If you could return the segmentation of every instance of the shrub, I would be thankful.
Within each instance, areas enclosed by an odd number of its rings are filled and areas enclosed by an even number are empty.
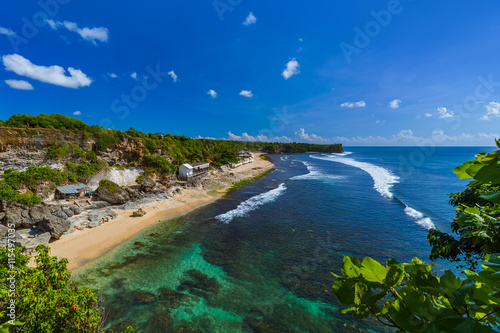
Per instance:
[[[92,290],[85,288],[78,289],[72,282],[70,273],[67,269],[67,260],[49,256],[49,248],[41,245],[36,248],[35,266],[28,265],[29,257],[21,254],[21,247],[0,248],[0,281],[5,281],[12,276],[11,271],[15,271],[16,287],[16,295],[10,295],[7,285],[2,283],[0,287],[0,302],[3,303],[15,296],[17,327],[24,332],[30,333],[69,332],[95,332],[101,319],[96,295]],[[6,311],[1,311],[0,316],[0,323],[5,323],[1,328],[6,328],[9,318]],[[15,257],[14,268],[8,267],[12,262],[8,257]],[[127,332],[133,332],[133,328],[128,327]]]
[[[119,187],[119,185],[109,180],[105,179],[104,179],[99,182],[99,186],[98,190],[102,188],[102,189],[106,189],[108,191],[112,193],[116,191]]]
[[[47,152],[48,157],[53,158],[60,158],[68,155],[69,151],[69,147],[68,143],[64,143],[60,148],[58,142],[55,142],[48,150],[48,154]]]
[[[177,167],[172,164],[164,157],[157,155],[145,155],[143,158],[143,164],[148,167],[152,168],[157,171],[163,173],[174,173],[177,171]]]
[[[97,156],[95,152],[94,151],[90,151],[86,153],[85,157],[87,160],[91,160],[92,161],[97,159]]]
[[[108,134],[102,133],[101,133],[97,135],[97,141],[96,146],[98,150],[102,151],[106,151],[111,145],[120,143],[118,142],[120,141],[113,136]]]

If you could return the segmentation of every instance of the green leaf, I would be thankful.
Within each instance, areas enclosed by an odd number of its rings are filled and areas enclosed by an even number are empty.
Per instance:
[[[358,259],[354,257],[344,256],[342,267],[342,272],[345,278],[355,278],[359,276],[360,274],[360,269],[361,263]]]
[[[360,272],[367,281],[371,282],[380,283],[382,284],[386,278],[387,272],[386,268],[372,258],[367,257],[363,260]]]
[[[480,199],[481,198],[488,201],[492,202],[496,204],[500,204],[500,192],[495,192],[497,193],[489,193],[480,195]]]

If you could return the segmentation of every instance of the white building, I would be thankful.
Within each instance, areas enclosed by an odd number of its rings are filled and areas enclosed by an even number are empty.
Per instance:
[[[208,173],[210,167],[210,163],[205,163],[201,162],[203,163],[186,163],[180,166],[179,169],[179,178],[182,180],[190,180],[194,178],[205,174]]]

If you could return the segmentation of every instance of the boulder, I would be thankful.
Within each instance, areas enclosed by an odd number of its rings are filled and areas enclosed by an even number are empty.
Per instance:
[[[103,218],[107,216],[104,212],[94,211],[93,211],[89,213],[87,217],[89,221],[94,222],[101,222]]]
[[[87,224],[88,228],[95,228],[101,225],[102,223],[99,221],[92,221]]]
[[[106,217],[110,217],[112,219],[116,219],[118,216],[118,214],[112,210],[110,209],[104,212],[104,213]]]
[[[0,225],[0,237],[3,237],[7,235],[8,234],[8,230],[8,229],[10,229],[5,226],[1,224]]]
[[[135,217],[141,217],[147,214],[146,213],[142,208],[137,209],[139,210],[133,212],[132,216]]]
[[[61,207],[57,207],[52,213],[52,215],[62,219],[67,219],[68,217],[69,216],[65,213]]]
[[[29,239],[20,236],[16,236],[14,243],[16,247],[25,247],[25,246],[29,241]]]
[[[48,232],[41,234],[29,240],[25,246],[25,251],[30,254],[34,252],[34,251],[38,245],[43,245],[48,246],[50,240],[52,236],[49,232]]]
[[[35,224],[36,224],[42,221],[46,218],[52,216],[52,214],[50,208],[46,206],[37,206],[30,208],[29,212],[30,220]]]
[[[156,182],[146,177],[140,177],[142,178],[138,181],[136,182],[139,184],[147,191],[148,191],[152,189],[157,185]]]
[[[62,210],[67,216],[69,218],[75,215],[75,213],[68,207],[63,207]]]
[[[72,211],[74,215],[78,215],[82,213],[82,209],[76,205],[72,205],[68,207]]]
[[[5,214],[5,216],[3,220],[4,225],[9,226],[9,224],[12,224],[17,228],[21,226],[23,221],[25,221],[25,219],[22,215],[23,209],[19,207],[14,207],[16,208],[9,209]]]
[[[52,233],[51,234],[52,238],[58,239],[69,229],[71,225],[69,221],[53,216],[50,218],[46,218],[41,222],[39,223],[38,228],[43,231]]]
[[[102,200],[112,204],[123,204],[130,200],[130,194],[124,189],[119,186],[115,183],[111,181],[107,180],[101,180],[97,189],[95,193],[96,197],[100,200]]]

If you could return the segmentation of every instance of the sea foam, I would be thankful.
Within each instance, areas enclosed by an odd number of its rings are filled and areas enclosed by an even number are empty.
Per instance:
[[[406,204],[405,210],[404,210],[406,214],[415,220],[417,224],[429,230],[435,228],[435,226],[431,219],[427,217],[425,217],[422,213],[407,205]]]
[[[324,156],[326,155],[318,156],[312,155],[309,157],[313,158],[337,162],[352,166],[361,169],[366,172],[370,175],[374,182],[374,189],[378,192],[384,197],[389,199],[393,198],[393,193],[390,191],[394,183],[399,183],[399,177],[393,174],[391,171],[379,166],[370,163],[357,161],[351,158],[346,158],[339,154]]]
[[[307,167],[309,173],[302,175],[295,176],[289,179],[294,180],[319,180],[334,179],[338,179],[343,178],[345,177],[334,175],[328,174],[321,172],[321,170],[310,163],[305,161],[299,161],[302,163]]]
[[[231,222],[234,218],[239,217],[244,217],[250,212],[256,210],[260,206],[273,201],[281,195],[286,189],[284,182],[276,188],[267,192],[257,195],[248,199],[240,204],[234,209],[223,214],[221,214],[215,217],[218,220],[222,222],[227,223]]]

